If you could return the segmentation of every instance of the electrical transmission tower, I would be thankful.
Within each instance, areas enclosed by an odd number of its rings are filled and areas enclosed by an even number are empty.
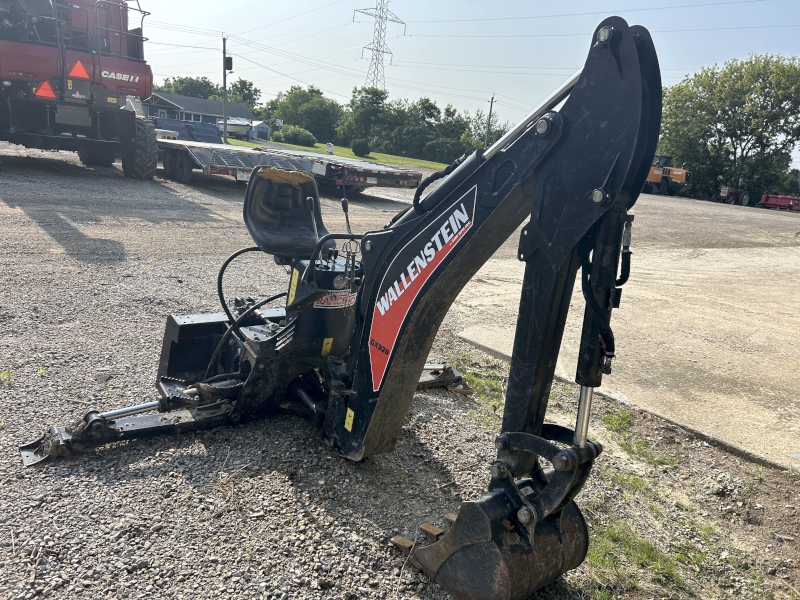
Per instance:
[[[375,18],[373,41],[362,49],[362,58],[364,49],[371,51],[371,60],[365,86],[378,88],[384,90],[385,86],[384,63],[384,55],[392,55],[385,42],[387,22],[391,22],[406,25],[402,20],[389,10],[388,6],[390,0],[376,0],[375,8],[360,9],[355,11]]]

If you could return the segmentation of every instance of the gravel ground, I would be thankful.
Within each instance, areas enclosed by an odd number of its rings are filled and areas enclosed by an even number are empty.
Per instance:
[[[91,408],[108,409],[156,398],[154,383],[166,315],[216,311],[215,277],[226,255],[251,243],[240,217],[243,186],[220,178],[201,178],[190,187],[163,180],[141,183],[124,180],[119,168],[90,170],[80,166],[73,155],[32,152],[0,145],[0,216],[4,224],[0,297],[0,484],[0,598],[309,598],[446,598],[445,594],[407,563],[387,542],[395,534],[415,538],[417,524],[428,521],[446,530],[443,516],[484,491],[502,404],[503,365],[454,339],[461,325],[456,314],[448,316],[431,358],[447,358],[469,375],[478,393],[472,398],[441,391],[416,395],[395,452],[354,464],[331,453],[308,422],[287,416],[190,435],[113,445],[38,469],[23,470],[16,449],[55,423],[69,423]],[[595,551],[582,567],[535,596],[540,599],[604,598],[789,597],[798,584],[797,521],[794,511],[800,478],[745,464],[663,422],[651,423],[646,412],[620,417],[620,405],[600,399],[591,428],[607,448],[579,502],[587,508]],[[262,258],[243,257],[227,275],[227,295],[265,296],[285,289],[286,274]],[[373,226],[410,201],[408,193],[385,199],[362,197],[350,205],[355,230]],[[565,386],[554,391],[552,418],[568,423],[574,416],[575,389]],[[323,202],[328,229],[342,228],[334,198]],[[646,556],[633,551],[646,542],[656,549]]]

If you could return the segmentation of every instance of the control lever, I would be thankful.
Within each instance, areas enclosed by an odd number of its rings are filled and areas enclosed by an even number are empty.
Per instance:
[[[352,234],[349,218],[349,204],[348,200],[345,196],[341,201],[343,211],[345,216],[347,233]]]
[[[319,237],[316,219],[315,202],[313,197],[307,197],[307,206],[310,212],[315,238],[315,242],[319,243],[320,238]]]

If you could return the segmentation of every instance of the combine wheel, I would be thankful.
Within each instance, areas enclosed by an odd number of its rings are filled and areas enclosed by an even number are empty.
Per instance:
[[[129,143],[129,148],[123,156],[123,171],[126,177],[141,180],[148,180],[152,179],[157,168],[158,156],[158,149],[155,124],[151,121],[137,116],[135,126],[135,135]]]
[[[167,150],[164,154],[163,161],[163,174],[165,178],[171,179],[175,179],[175,152],[171,150]]]
[[[193,162],[190,156],[185,151],[177,151],[174,155],[174,174],[173,178],[178,181],[184,183],[188,183],[191,179],[192,176]]]
[[[82,163],[87,166],[91,166],[112,167],[115,161],[115,156],[112,154],[107,154],[95,152],[79,151],[78,156]]]

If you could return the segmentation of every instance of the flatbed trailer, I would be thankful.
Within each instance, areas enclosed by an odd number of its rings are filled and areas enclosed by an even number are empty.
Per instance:
[[[254,149],[244,147],[176,139],[172,132],[158,130],[159,157],[165,177],[185,183],[190,181],[194,172],[199,170],[205,175],[228,175],[238,181],[249,182],[253,169],[258,166],[268,166],[312,172],[313,166],[311,161],[297,157],[284,157],[270,154]]]
[[[267,154],[289,161],[311,161],[311,172],[321,187],[338,187],[345,183],[349,192],[360,192],[370,187],[382,187],[416,189],[419,185],[423,175],[419,172],[404,168],[337,156],[307,152],[296,150],[261,146],[258,149]]]

